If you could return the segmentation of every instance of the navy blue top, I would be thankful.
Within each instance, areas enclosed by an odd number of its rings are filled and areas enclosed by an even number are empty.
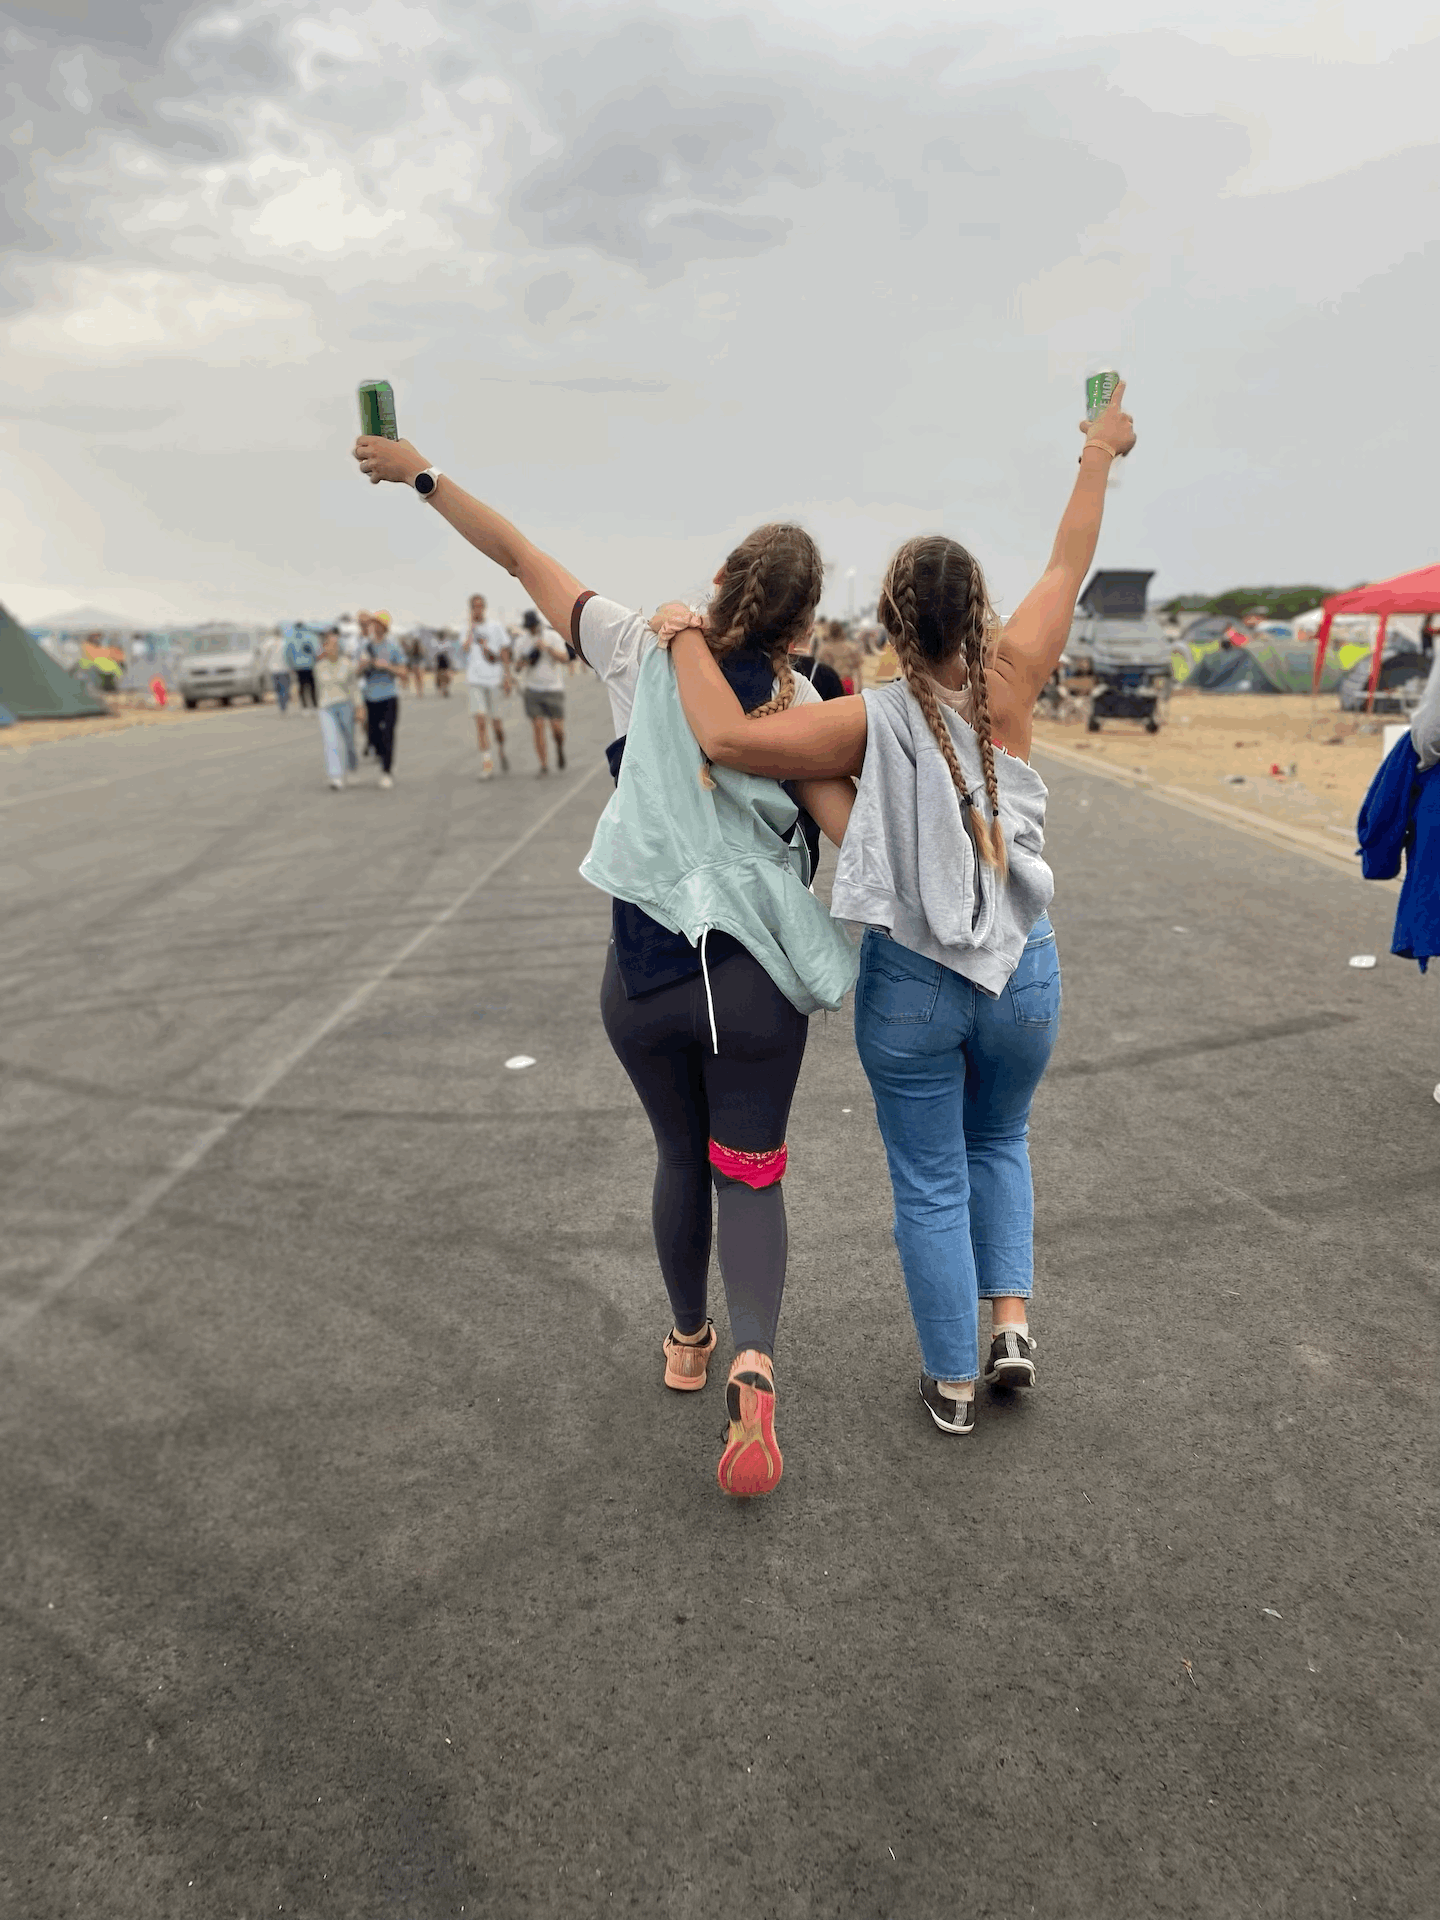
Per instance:
[[[1389,879],[1399,872],[1403,852],[1405,869],[1392,940],[1392,954],[1415,959],[1423,973],[1430,959],[1440,954],[1440,765],[1420,773],[1411,735],[1406,732],[1382,763],[1361,806],[1356,829],[1365,879]]]
[[[618,968],[627,996],[632,998],[697,975],[701,970],[700,949],[682,934],[670,932],[637,906],[617,899],[612,901],[612,930]],[[770,699],[774,673],[768,657],[740,649],[720,662],[722,672],[747,712]],[[712,966],[744,949],[732,935],[717,931],[706,939],[706,959]],[[623,735],[607,748],[607,760],[617,784],[625,745]]]

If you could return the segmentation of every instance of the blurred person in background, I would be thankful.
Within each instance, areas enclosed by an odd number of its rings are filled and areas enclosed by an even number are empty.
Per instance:
[[[503,718],[512,687],[510,635],[501,623],[487,618],[487,602],[482,594],[474,594],[469,602],[470,620],[462,645],[465,661],[470,713],[475,720],[478,747],[482,757],[479,779],[489,779],[493,774],[488,728],[493,727],[501,771],[508,774],[509,765],[505,749]]]
[[[445,698],[449,697],[453,665],[450,630],[442,629],[438,635],[434,658],[435,681],[437,693]]]
[[[355,745],[355,704],[357,692],[356,664],[341,653],[339,631],[332,628],[324,637],[315,669],[322,744],[330,787],[337,791],[345,787],[347,774],[356,772],[358,764]]]
[[[409,684],[418,695],[424,695],[425,645],[423,634],[418,628],[407,635],[402,644],[405,661],[405,671]]]
[[[302,630],[291,639],[287,647],[287,659],[296,676],[298,705],[315,709],[317,705],[314,671],[317,649],[313,636]]]
[[[549,774],[546,732],[547,721],[554,740],[558,770],[565,770],[565,673],[570,651],[554,629],[543,623],[538,612],[531,608],[522,616],[522,633],[515,649],[521,669],[524,709],[532,725],[534,744],[539,764],[537,778]]]
[[[380,788],[388,790],[393,786],[392,773],[396,727],[398,723],[400,680],[404,670],[404,657],[399,647],[389,639],[390,615],[380,610],[371,616],[369,640],[361,659],[362,684],[367,713],[367,730],[373,749],[381,763]]]
[[[858,691],[863,650],[858,643],[850,638],[843,623],[832,619],[826,624],[822,638],[817,634],[814,656],[834,671],[841,682],[843,692],[848,695]]]
[[[793,670],[809,680],[824,702],[842,696],[845,690],[839,675],[832,666],[816,657],[815,650],[819,629],[814,626],[790,651],[790,663]]]
[[[263,665],[271,680],[279,713],[283,715],[287,711],[290,697],[291,675],[287,652],[287,644],[282,636],[277,633],[271,636],[266,644]]]

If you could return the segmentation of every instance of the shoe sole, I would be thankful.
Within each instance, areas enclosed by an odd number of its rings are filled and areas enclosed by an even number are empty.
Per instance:
[[[730,1421],[729,1436],[716,1473],[721,1490],[735,1497],[753,1497],[770,1493],[779,1484],[783,1471],[783,1460],[774,1432],[774,1391],[764,1374],[751,1370],[734,1376],[727,1384],[727,1405]]]
[[[987,1370],[982,1377],[986,1386],[1020,1387],[1033,1387],[1036,1375],[1034,1362],[1019,1360],[1008,1360],[999,1364],[992,1370]]]

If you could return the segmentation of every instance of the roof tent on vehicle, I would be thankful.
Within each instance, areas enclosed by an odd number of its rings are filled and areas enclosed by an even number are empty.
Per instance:
[[[1079,599],[1078,605],[1092,615],[1106,619],[1143,617],[1146,612],[1148,586],[1154,571],[1096,570]]]
[[[104,715],[108,710],[104,703],[49,656],[15,620],[4,607],[0,605],[0,703],[19,719],[65,718]]]

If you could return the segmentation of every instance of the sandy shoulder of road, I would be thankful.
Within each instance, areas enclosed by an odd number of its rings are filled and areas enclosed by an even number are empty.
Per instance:
[[[30,747],[99,734],[108,734],[134,727],[151,725],[170,726],[196,721],[201,715],[178,704],[162,710],[146,706],[116,706],[107,714],[51,720],[24,720],[0,729],[0,749],[23,752]]]
[[[1098,734],[1086,732],[1083,719],[1064,722],[1037,719],[1034,732],[1036,746],[1055,745],[1093,759],[1100,766],[1146,776],[1153,784],[1173,787],[1291,825],[1334,834],[1353,834],[1358,808],[1382,758],[1382,721],[1341,713],[1333,695],[1314,703],[1305,695],[1223,695],[1179,690],[1171,698],[1168,721],[1157,735],[1149,735],[1136,723],[1107,720]]]

